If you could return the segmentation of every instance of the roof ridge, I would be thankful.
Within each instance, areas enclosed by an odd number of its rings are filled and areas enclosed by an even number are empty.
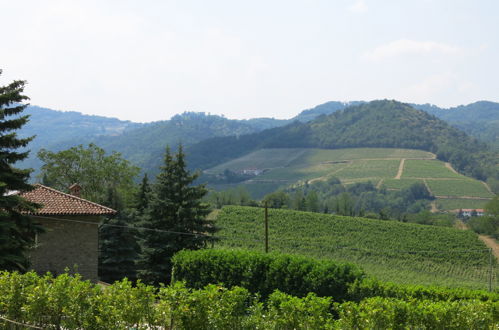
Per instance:
[[[113,209],[94,202],[66,193],[63,192],[58,190],[44,185],[39,183],[35,183],[34,185],[53,192],[56,193],[66,196],[76,200],[81,201],[106,210],[109,211],[113,212],[117,212],[117,211]]]

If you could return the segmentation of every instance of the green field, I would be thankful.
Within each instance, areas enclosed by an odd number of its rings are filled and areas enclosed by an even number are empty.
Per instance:
[[[490,198],[492,195],[481,182],[456,173],[447,167],[444,162],[434,159],[435,155],[425,151],[405,149],[379,148],[321,149],[310,149],[298,148],[284,149],[262,149],[212,168],[205,172],[212,174],[222,173],[226,168],[237,172],[246,169],[259,169],[265,172],[241,183],[252,194],[253,198],[260,199],[265,195],[275,190],[293,185],[336,177],[345,185],[361,182],[371,181],[376,185],[381,181],[387,189],[404,189],[417,182],[426,182],[435,195],[441,196]],[[396,179],[402,159],[405,159],[401,179]],[[231,187],[235,186],[220,185],[212,188]],[[449,208],[440,208],[444,211]],[[447,203],[440,204],[445,207]]]
[[[470,209],[483,209],[488,200],[465,199],[437,199],[437,208],[443,210],[449,210]]]
[[[478,181],[469,179],[463,180],[436,180],[426,179],[427,184],[434,195],[439,196],[448,196],[461,197],[466,196],[488,198],[492,198],[494,195],[488,191],[482,183]]]
[[[489,251],[473,232],[441,227],[410,224],[393,221],[386,221],[328,215],[295,211],[270,209],[269,214],[269,245],[271,251],[293,253],[356,263],[372,275],[382,280],[400,283],[430,284],[459,287],[487,288],[490,273],[489,260]],[[217,235],[223,238],[216,244],[220,247],[229,248],[237,247],[264,250],[264,210],[259,208],[241,207],[225,207],[218,213],[216,224],[221,230]],[[497,287],[497,266],[493,260],[493,284]]]
[[[387,179],[383,181],[384,186],[388,189],[396,189],[398,190],[407,188],[416,183],[421,183],[424,181],[420,179],[399,179],[401,180],[393,179]]]
[[[458,178],[465,179],[466,177],[460,174],[457,174],[445,167],[445,163],[438,160],[406,160],[403,173],[402,178]]]

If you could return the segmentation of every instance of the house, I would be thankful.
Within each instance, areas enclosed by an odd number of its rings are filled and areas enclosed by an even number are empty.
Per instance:
[[[38,235],[35,239],[35,246],[30,252],[31,268],[40,274],[49,271],[56,275],[64,272],[67,267],[72,271],[80,273],[84,279],[88,279],[94,281],[98,281],[98,225],[102,216],[116,214],[115,210],[89,201],[79,197],[81,188],[78,184],[70,186],[71,195],[39,184],[35,184],[33,190],[21,194],[25,199],[43,205],[37,212],[29,214],[32,218],[43,225],[45,232]]]
[[[460,212],[460,214],[464,217],[479,216],[483,216],[485,212],[484,209],[461,209]]]

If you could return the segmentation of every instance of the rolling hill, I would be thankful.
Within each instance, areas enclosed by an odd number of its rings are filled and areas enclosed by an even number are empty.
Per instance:
[[[489,152],[486,144],[482,143],[443,121],[425,112],[415,109],[408,105],[395,101],[384,100],[371,102],[337,111],[329,115],[321,115],[316,119],[307,123],[295,122],[283,127],[279,127],[248,135],[216,138],[206,140],[194,145],[187,149],[191,167],[206,169],[264,148],[322,148],[327,149],[350,148],[396,148],[417,149],[435,153],[440,160],[449,162],[462,173],[481,179],[498,172],[495,163],[496,155]]]
[[[462,208],[481,208],[493,195],[485,183],[465,176],[454,171],[450,165],[436,159],[434,154],[419,150],[384,148],[357,148],[335,149],[295,148],[281,148],[277,149],[261,149],[203,171],[208,175],[214,175],[222,173],[227,169],[237,173],[250,169],[263,173],[236,184],[212,185],[217,189],[226,189],[238,185],[242,185],[251,193],[253,197],[259,199],[271,192],[291,186],[297,186],[318,181],[325,181],[333,177],[340,179],[341,183],[347,186],[354,183],[370,181],[376,186],[394,190],[404,189],[417,182],[424,183],[433,195],[437,197],[436,207],[441,210],[450,210]]]
[[[269,243],[270,251],[284,252],[357,263],[369,274],[381,280],[402,283],[481,288],[487,288],[490,272],[489,251],[473,232],[456,229],[404,223],[393,221],[384,221],[287,210],[269,209]],[[223,207],[216,217],[216,225],[221,229],[217,236],[223,237],[216,245],[225,248],[244,248],[263,250],[264,244],[264,210],[260,208],[242,207]],[[497,263],[493,259],[493,285],[497,288]]]

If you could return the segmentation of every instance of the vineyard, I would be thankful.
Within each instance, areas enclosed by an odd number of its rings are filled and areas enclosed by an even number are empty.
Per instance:
[[[471,208],[476,204],[471,198],[483,198],[487,199],[494,197],[483,183],[455,172],[445,163],[435,159],[435,155],[425,151],[405,149],[377,148],[323,149],[285,148],[281,149],[262,149],[204,171],[209,174],[222,173],[226,168],[236,172],[248,169],[257,169],[264,172],[241,183],[255,198],[260,199],[265,195],[281,188],[336,177],[345,185],[360,182],[370,181],[379,187],[383,186],[388,189],[397,190],[404,189],[417,182],[425,182],[434,195],[453,198],[467,197],[467,199],[461,198],[460,202],[450,203],[443,201],[437,204],[440,210],[452,210],[462,208]],[[233,187],[237,184],[222,184],[213,186],[217,191]]]
[[[381,280],[407,284],[441,285],[454,287],[487,288],[491,279],[493,287],[497,287],[497,268],[496,261],[492,259],[492,269],[489,251],[473,232],[449,228],[428,226],[390,221],[385,221],[285,210],[270,209],[269,214],[269,240],[270,250],[349,262],[359,265],[369,274]],[[216,219],[216,225],[221,228],[219,235],[222,239],[216,245],[221,248],[246,248],[260,250],[264,249],[264,210],[256,207],[224,207]]]

